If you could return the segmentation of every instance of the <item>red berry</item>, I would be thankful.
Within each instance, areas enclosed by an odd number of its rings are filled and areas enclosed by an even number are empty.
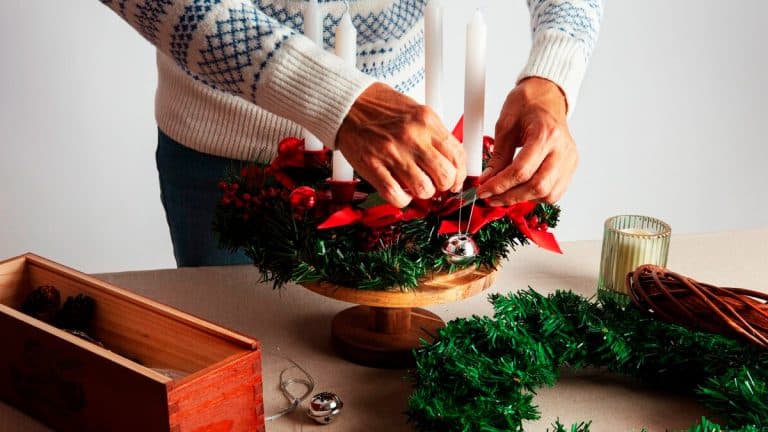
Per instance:
[[[231,190],[233,191],[237,191],[239,189],[239,185],[237,183],[233,183],[230,187]]]
[[[226,190],[228,186],[226,182],[222,181],[220,181],[217,185],[220,190],[224,191]]]
[[[249,193],[245,193],[242,195],[242,199],[246,201],[252,200],[251,199],[251,195]]]
[[[231,203],[231,199],[227,197],[225,197],[221,199],[221,204],[227,206],[225,205],[229,205]]]

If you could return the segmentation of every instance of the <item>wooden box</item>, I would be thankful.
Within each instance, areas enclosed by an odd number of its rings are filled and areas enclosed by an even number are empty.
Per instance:
[[[260,345],[257,341],[121,289],[35,255],[28,254],[0,262],[0,399],[22,410],[58,431],[205,432],[264,431],[264,424]],[[96,301],[96,312],[91,334],[104,343],[104,348],[19,312],[21,304],[34,287],[51,284],[60,290],[62,300],[81,293],[91,297]],[[185,377],[174,380],[152,368],[171,369],[189,373]]]

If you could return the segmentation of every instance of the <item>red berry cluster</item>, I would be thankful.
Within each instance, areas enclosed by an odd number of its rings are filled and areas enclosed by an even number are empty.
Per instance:
[[[531,229],[542,231],[546,231],[548,229],[548,225],[545,221],[541,221],[539,217],[536,215],[532,215],[526,220],[528,225]]]
[[[249,220],[265,206],[269,206],[277,200],[287,201],[289,196],[289,191],[276,187],[267,187],[253,193],[245,192],[240,192],[240,185],[237,183],[229,183],[222,181],[217,185],[224,194],[220,201],[220,206],[234,208],[242,211],[241,217],[245,221]]]

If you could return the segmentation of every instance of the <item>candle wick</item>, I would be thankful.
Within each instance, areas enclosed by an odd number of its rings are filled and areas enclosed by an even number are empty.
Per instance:
[[[350,6],[348,0],[344,0],[345,9],[345,13],[349,13],[350,9]]]

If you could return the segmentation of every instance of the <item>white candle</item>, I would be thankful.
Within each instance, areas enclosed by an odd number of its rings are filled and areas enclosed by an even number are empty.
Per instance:
[[[483,139],[485,95],[486,68],[487,29],[481,12],[477,10],[467,28],[465,79],[465,110],[464,133],[464,146],[467,158],[467,176],[480,176],[482,172]]]
[[[323,26],[320,8],[317,0],[309,0],[304,17],[304,32],[305,36],[318,44],[322,49],[323,45],[322,43],[323,33]]]
[[[332,179],[335,181],[353,181],[354,172],[352,167],[349,163],[344,157],[341,152],[337,150],[333,152],[332,163]]]
[[[425,75],[426,103],[441,119],[443,115],[442,83],[443,81],[443,10],[442,0],[430,0],[425,10],[424,17],[425,53]]]
[[[335,34],[335,51],[338,56],[348,64],[352,66],[356,66],[357,47],[357,34],[350,16],[348,12],[344,12]],[[334,151],[332,162],[332,178],[336,181],[349,181],[353,180],[354,173],[352,167],[344,157],[340,151]]]
[[[304,17],[304,35],[323,48],[323,25],[319,5],[317,0],[309,0]],[[305,150],[310,151],[319,151],[323,149],[323,143],[305,128],[304,132],[305,144]]]
[[[656,242],[646,237],[654,233],[643,229],[635,228],[626,228],[619,231],[626,236],[620,236],[616,251],[616,257],[613,278],[611,285],[614,290],[629,295],[628,288],[625,283],[627,273],[631,272],[641,265],[646,264],[659,264],[659,242]]]

